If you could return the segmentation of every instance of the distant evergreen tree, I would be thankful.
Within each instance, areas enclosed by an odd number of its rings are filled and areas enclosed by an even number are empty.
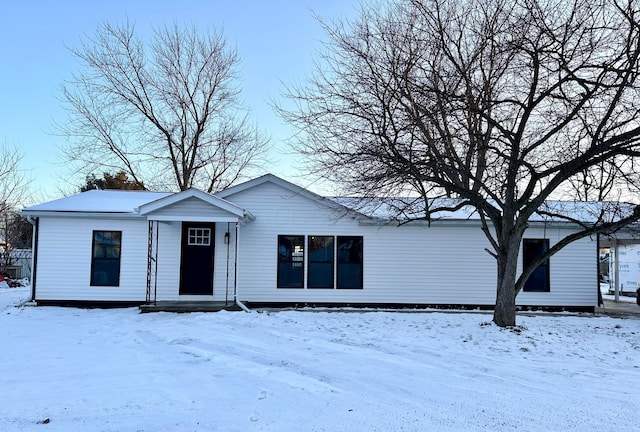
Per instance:
[[[102,178],[97,178],[95,174],[91,174],[86,177],[86,183],[80,187],[80,191],[83,192],[95,189],[102,190],[114,189],[125,190],[146,190],[144,184],[133,180],[129,180],[127,173],[123,171],[120,171],[113,175],[105,171]]]

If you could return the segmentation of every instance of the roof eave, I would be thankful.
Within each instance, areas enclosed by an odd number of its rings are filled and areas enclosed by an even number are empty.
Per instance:
[[[141,217],[137,213],[127,212],[108,212],[86,211],[61,211],[63,210],[32,211],[24,210],[19,213],[24,216],[37,217],[60,217],[83,218],[104,218],[106,217],[116,219],[138,219]]]

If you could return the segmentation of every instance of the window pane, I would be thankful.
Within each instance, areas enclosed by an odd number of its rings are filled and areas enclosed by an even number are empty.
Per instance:
[[[210,246],[211,242],[211,229],[207,228],[189,228],[188,233],[188,245],[193,245]]]
[[[278,287],[285,288],[303,288],[304,270],[304,236],[294,236],[280,235],[278,238],[278,270],[277,281]]]
[[[93,245],[91,273],[91,286],[119,286],[121,240],[121,231],[93,231]]]
[[[363,237],[359,236],[337,236],[337,256],[338,260],[337,273],[337,288],[342,289],[363,289]]]
[[[550,292],[549,279],[549,260],[547,259],[534,270],[525,283],[523,291],[546,292]],[[549,239],[523,239],[523,269],[530,265],[530,263],[548,250],[549,246]]]
[[[307,286],[310,288],[334,288],[334,238],[331,236],[310,236],[308,240],[308,279]]]

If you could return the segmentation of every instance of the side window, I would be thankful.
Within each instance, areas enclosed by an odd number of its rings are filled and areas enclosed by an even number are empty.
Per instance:
[[[93,286],[119,286],[121,246],[122,231],[93,231],[92,255],[91,272],[91,280],[90,284]]]
[[[547,259],[534,270],[525,283],[522,291],[535,292],[550,292],[549,271],[549,260]],[[522,252],[523,250],[523,269],[530,265],[530,263],[544,253],[549,249],[549,239],[525,239],[523,241]]]
[[[277,284],[278,288],[304,288],[304,236],[284,235],[278,235],[278,265]]]
[[[337,236],[337,289],[363,289],[363,236]]]
[[[308,265],[307,288],[334,288],[334,236],[308,236]]]

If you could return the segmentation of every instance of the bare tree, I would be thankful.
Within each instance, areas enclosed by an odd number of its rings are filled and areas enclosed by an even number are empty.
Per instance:
[[[104,24],[99,26],[94,37],[84,40],[80,48],[72,51],[85,68],[63,87],[62,98],[68,110],[68,122],[55,126],[59,134],[69,138],[62,147],[63,157],[85,175],[98,171],[124,172],[135,182],[151,188],[168,187],[182,190],[195,186],[210,192],[224,188],[241,178],[246,171],[260,163],[265,153],[267,139],[249,121],[248,114],[239,101],[239,91],[236,86],[239,58],[236,50],[228,47],[222,34],[214,32],[199,34],[194,27],[188,30],[174,26],[156,30],[150,44],[146,45],[135,35],[133,24],[121,25]]]
[[[314,75],[304,84],[288,88],[288,95],[296,104],[295,109],[280,109],[281,114],[302,131],[297,148],[311,159],[311,170],[363,196],[418,194],[422,209],[412,217],[431,219],[431,213],[471,206],[478,214],[497,265],[497,290],[494,322],[501,326],[516,325],[516,297],[535,268],[572,241],[600,233],[611,233],[640,218],[640,207],[610,203],[592,206],[591,222],[585,223],[565,206],[547,206],[548,200],[566,197],[619,201],[621,191],[638,192],[637,157],[640,153],[640,109],[637,77],[640,70],[640,30],[637,4],[603,0],[398,0],[386,5],[364,5],[359,18],[351,22],[323,23],[329,39]],[[550,247],[518,275],[518,255],[528,222],[534,213],[575,223],[576,230]],[[409,216],[411,209],[398,209]],[[453,196],[456,200],[436,200]]]
[[[5,141],[0,147],[0,213],[4,214],[15,210],[26,203],[29,187],[31,180],[21,165],[23,157],[23,154],[19,148],[8,144]]]
[[[22,217],[18,213],[18,209],[27,203],[31,180],[21,165],[24,156],[18,147],[10,145],[5,142],[0,147],[0,271],[5,272],[8,266],[12,265],[15,260],[26,257],[26,255],[21,255],[13,250],[18,249],[31,249],[31,225]]]

